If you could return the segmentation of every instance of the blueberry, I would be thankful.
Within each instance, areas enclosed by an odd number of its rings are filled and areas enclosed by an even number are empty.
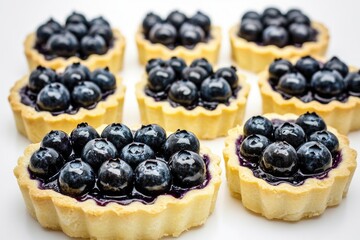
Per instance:
[[[248,161],[256,163],[258,163],[263,152],[267,146],[271,144],[271,141],[266,137],[262,135],[257,134],[254,134],[247,136],[242,143],[240,147],[240,152],[243,157]]]
[[[97,185],[102,192],[108,195],[114,195],[119,196],[128,194],[132,191],[134,175],[132,168],[124,161],[120,159],[110,159],[102,164],[98,172],[98,178]]]
[[[41,110],[53,112],[62,111],[67,110],[70,105],[70,94],[66,87],[63,84],[55,82],[47,85],[40,91],[37,97],[36,103],[37,107]]]
[[[245,12],[241,19],[242,22],[244,20],[247,19],[260,20],[261,18],[260,14],[254,11],[249,11]]]
[[[107,46],[109,46],[110,45],[113,38],[113,33],[111,27],[106,25],[93,25],[89,30],[89,34],[92,35],[100,35],[105,41]]]
[[[209,75],[204,68],[197,66],[193,66],[195,67],[187,67],[183,69],[182,75],[184,80],[188,80],[192,82],[198,87],[200,88],[200,87],[202,83]]]
[[[56,150],[57,152],[61,154],[64,159],[67,159],[70,155],[72,151],[72,147],[71,142],[68,135],[64,132],[60,130],[53,130],[46,134],[42,140],[41,145],[43,147],[52,148]]]
[[[108,91],[115,90],[116,88],[116,79],[114,75],[110,72],[108,67],[104,68],[97,69],[91,73],[91,81],[95,83],[101,90],[104,93]]]
[[[182,45],[188,48],[193,48],[197,43],[206,41],[205,40],[205,34],[202,28],[198,26],[185,23],[180,29],[180,41]]]
[[[65,29],[75,35],[79,42],[88,32],[88,29],[86,25],[83,23],[71,23],[67,25],[66,25]]]
[[[151,159],[143,162],[139,164],[135,171],[135,186],[137,190],[141,193],[145,195],[152,196],[157,196],[161,194],[165,193],[170,189],[171,185],[171,174],[169,169],[166,163],[160,160],[155,160]]]
[[[81,154],[81,159],[85,162],[89,164],[95,171],[98,170],[101,165],[106,161],[110,159],[116,158],[118,156],[118,152],[115,146],[108,140],[101,138],[97,138],[89,141],[84,147]]]
[[[100,137],[96,130],[91,126],[90,126],[86,123],[81,123],[77,125],[77,127],[70,133],[70,138],[74,152],[79,156],[81,154],[82,150],[86,144],[87,143],[91,140]]]
[[[101,137],[106,139],[115,145],[115,146],[119,153],[123,147],[133,141],[133,136],[131,131],[126,125],[119,123],[112,123],[105,128],[101,134]]]
[[[67,17],[66,21],[66,25],[73,23],[77,24],[78,23],[82,23],[86,25],[88,25],[88,23],[86,17],[82,14],[77,12],[73,12],[72,14]]]
[[[211,64],[210,64],[206,58],[197,58],[199,59],[195,59],[191,64],[190,67],[200,67],[204,69],[207,73],[209,75],[213,73],[213,69]]]
[[[155,68],[156,67],[162,67],[166,66],[166,65],[165,61],[159,58],[153,58],[155,59],[150,59],[147,63],[145,67],[147,75],[148,74],[149,74],[151,70]],[[169,64],[170,66],[170,63]]]
[[[282,92],[289,95],[294,96],[298,96],[303,94],[306,92],[307,86],[306,80],[302,74],[300,73],[294,72],[292,73],[287,73],[283,75],[280,79],[276,88]]]
[[[217,102],[224,103],[228,101],[232,95],[232,91],[230,86],[228,82],[223,78],[211,77],[209,77],[202,82],[200,91],[201,97],[204,101],[211,102]]]
[[[335,70],[339,72],[342,76],[342,77],[346,77],[349,71],[349,69],[347,65],[342,61],[338,58],[336,57],[332,57],[329,61],[325,63],[323,67],[324,69]]]
[[[191,17],[189,21],[193,24],[194,24],[201,27],[204,31],[207,36],[210,31],[211,26],[211,22],[210,17],[200,11],[197,11],[196,14]]]
[[[241,22],[240,28],[238,34],[238,36],[248,41],[257,42],[261,39],[262,35],[263,27],[262,23],[258,20],[249,19],[245,19],[245,20]]]
[[[101,25],[105,25],[110,27],[110,25],[108,21],[106,20],[101,16],[96,18],[95,18],[90,21],[89,24],[90,26]]]
[[[296,151],[293,146],[292,146],[286,142],[275,142],[271,144],[264,150],[263,155],[260,161],[260,167],[266,172],[279,177],[285,177],[290,176],[298,170],[298,159]]]
[[[72,90],[75,85],[82,81],[89,81],[90,79],[90,73],[89,69],[85,66],[80,64],[81,63],[74,63],[68,66],[67,66],[61,78],[61,82],[70,90]]]
[[[174,10],[176,11],[173,11],[167,16],[166,21],[170,23],[177,29],[179,29],[184,22],[187,21],[187,17],[184,13],[177,11],[179,10]]]
[[[35,176],[43,178],[47,178],[52,176],[56,174],[62,167],[64,163],[64,160],[62,156],[55,150],[51,148],[41,147],[38,150],[33,153],[30,159],[29,166],[29,168],[30,172],[34,174]]]
[[[318,61],[310,56],[306,56],[301,58],[296,62],[295,67],[307,80],[311,80],[313,74],[320,70],[320,65]]]
[[[44,87],[48,84],[52,83],[56,81],[57,77],[56,73],[52,69],[43,67],[42,66],[38,66],[35,70],[32,71],[29,77],[29,81],[28,85],[29,89],[36,93],[38,92]]]
[[[303,14],[301,10],[300,9],[292,8],[293,9],[289,9],[285,15],[289,21],[290,21],[297,16],[301,15]]]
[[[97,54],[101,55],[106,53],[108,49],[107,44],[104,38],[101,36],[97,34],[89,34],[85,36],[84,36],[81,41],[81,49],[82,53],[87,54],[85,55]]]
[[[342,93],[345,89],[345,83],[342,76],[340,75],[338,71],[334,70],[328,70],[324,69],[326,70],[321,70],[317,72],[312,76],[311,83],[311,88],[312,86],[314,92],[320,96],[322,97],[329,98],[336,96]]]
[[[41,25],[36,31],[36,40],[37,44],[45,44],[51,36],[55,33],[59,33],[63,29],[61,25],[57,22],[51,18],[46,23]]]
[[[168,93],[168,98],[174,102],[179,104],[183,106],[190,106],[194,104],[198,99],[199,96],[198,91],[196,86],[193,82],[186,80],[179,80],[175,82],[171,85],[171,86]]]
[[[93,170],[89,164],[78,159],[69,162],[65,164],[61,170],[58,178],[58,182],[59,188],[61,193],[73,197],[77,197],[85,194],[93,188],[95,184],[95,174]]]
[[[253,116],[245,122],[243,129],[244,135],[247,136],[254,134],[257,134],[262,135],[270,139],[272,138],[273,129],[273,125],[271,121],[268,119],[262,116]]]
[[[274,7],[269,7],[265,9],[264,10],[262,14],[263,19],[265,17],[272,17],[274,18],[282,15],[281,11],[278,8]]]
[[[322,131],[318,131],[312,134],[309,138],[310,141],[316,141],[321,143],[328,148],[329,151],[334,154],[338,149],[339,147],[339,143],[338,139],[332,132],[324,130],[320,130]]]
[[[303,44],[303,43],[311,40],[312,36],[312,29],[308,25],[297,23],[292,23],[289,27],[289,33],[292,43],[297,44]]]
[[[172,67],[176,75],[177,79],[180,79],[182,77],[182,73],[184,69],[185,67],[186,69],[186,64],[184,60],[181,58],[175,57],[171,57],[167,62],[170,67]]]
[[[126,162],[128,164],[134,169],[142,162],[149,159],[155,159],[155,152],[147,145],[143,143],[139,142],[133,142],[123,147],[120,153],[120,158]]]
[[[290,18],[288,23],[290,24],[295,23],[297,23],[309,26],[311,25],[311,21],[309,17],[304,14],[300,14],[296,15],[295,14],[290,17],[292,18]]]
[[[357,95],[356,96],[360,94],[360,73],[358,72],[352,72],[347,75],[344,81],[345,81],[347,89],[348,90],[350,94],[355,95]]]
[[[275,59],[271,64],[269,68],[269,72],[270,80],[275,84],[277,84],[279,80],[283,75],[292,71],[293,67],[292,63],[287,60],[279,58],[280,59]]]
[[[278,26],[270,26],[264,29],[262,37],[263,39],[263,43],[266,45],[274,45],[281,48],[288,44],[289,40],[288,32],[287,32],[285,28]]]
[[[156,67],[152,69],[149,73],[148,78],[148,85],[149,89],[155,92],[157,92],[164,91],[169,85],[175,81],[175,74],[174,70],[168,65],[166,64],[161,67]]]
[[[302,144],[306,141],[306,136],[304,130],[298,125],[294,123],[286,122],[283,123],[283,124],[278,127],[275,131],[274,136],[276,141],[284,141],[288,143],[294,147],[296,149]]]
[[[135,132],[134,137],[134,141],[137,142],[141,142],[151,147],[153,150],[157,151],[161,150],[162,145],[165,143],[166,139],[166,133],[164,129],[160,126],[156,124],[150,124],[148,125],[142,125],[142,127]]]
[[[200,155],[196,153],[189,151],[185,150],[181,150],[170,157],[169,165],[174,185],[184,188],[191,188],[199,185],[203,183],[206,178],[206,166],[204,161]]]
[[[53,34],[48,40],[46,45],[46,49],[53,54],[54,54],[60,57],[70,57],[76,55],[77,52],[79,48],[79,43],[75,35],[68,31],[65,31],[65,30],[58,33]]]
[[[149,36],[148,35],[151,29],[155,24],[159,23],[163,22],[162,21],[161,17],[151,12],[145,16],[145,17],[142,23],[142,26],[145,36]]]
[[[153,43],[159,43],[168,46],[174,46],[176,40],[177,34],[176,28],[172,25],[168,23],[158,23],[152,27],[149,33],[149,40]]]
[[[88,81],[82,81],[84,82],[79,82],[73,89],[71,95],[72,101],[75,106],[82,107],[87,107],[94,106],[97,102],[101,100],[101,90],[95,83]]]
[[[233,66],[229,67],[225,67],[218,69],[215,73],[215,77],[219,78],[223,78],[224,79],[228,82],[232,89],[236,89],[238,87],[239,83],[238,77],[236,71],[237,71],[235,67]]]
[[[315,132],[318,131],[326,130],[326,125],[323,119],[316,114],[315,112],[309,113],[311,112],[308,112],[298,117],[295,122],[297,124],[302,128],[308,137]]]
[[[166,160],[167,159],[172,155],[177,152],[181,150],[188,150],[197,153],[199,153],[200,147],[200,143],[196,136],[191,132],[184,130],[177,130],[176,132],[168,136],[163,146],[163,149]]]
[[[272,25],[273,26],[277,26],[286,27],[288,23],[286,18],[284,16],[280,15],[275,17],[266,16],[262,19],[264,20],[262,21],[264,26],[267,27]]]
[[[297,153],[299,161],[299,167],[301,171],[302,172],[306,174],[311,174],[323,172],[332,166],[332,157],[330,152],[322,143],[313,141],[309,141],[304,144],[298,149]]]

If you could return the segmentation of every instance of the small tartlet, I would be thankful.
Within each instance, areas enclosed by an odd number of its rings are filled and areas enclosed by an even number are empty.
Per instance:
[[[329,43],[330,36],[327,27],[321,23],[312,21],[311,26],[318,32],[316,42],[306,42],[300,47],[296,47],[291,45],[280,48],[272,45],[266,46],[259,46],[257,43],[248,41],[239,37],[237,33],[239,26],[238,24],[232,27],[229,31],[232,57],[234,61],[240,68],[257,73],[265,69],[274,59],[279,58],[288,59],[310,55],[325,56]]]
[[[183,46],[178,46],[173,49],[169,49],[169,48],[161,44],[155,44],[146,39],[143,33],[142,27],[139,27],[136,33],[135,37],[136,43],[138,50],[138,57],[140,64],[144,65],[151,59],[157,58],[168,59],[174,56],[184,59],[186,63],[190,63],[194,60],[200,58],[204,58],[208,60],[211,64],[216,64],[220,50],[221,44],[221,28],[217,26],[212,26],[210,32],[211,38],[206,42],[202,43],[198,43],[194,48],[190,49]]]
[[[92,54],[85,60],[75,56],[69,58],[57,57],[51,60],[47,60],[44,55],[38,52],[34,47],[35,46],[36,34],[31,32],[26,38],[24,42],[24,50],[27,60],[30,71],[35,69],[38,65],[51,68],[55,70],[64,68],[70,64],[79,62],[83,65],[87,66],[91,70],[95,70],[96,68],[100,68],[109,67],[110,71],[115,72],[119,72],[122,68],[126,42],[124,36],[116,29],[112,29],[114,38],[114,44],[104,55]]]
[[[228,135],[225,140],[225,147],[223,152],[226,168],[226,174],[229,190],[234,197],[241,199],[244,207],[269,219],[276,219],[288,221],[298,221],[304,218],[314,217],[322,214],[327,207],[336,206],[341,202],[342,198],[346,197],[351,180],[357,165],[356,158],[357,154],[355,150],[349,147],[349,141],[347,137],[338,133],[334,128],[328,126],[328,130],[336,135],[339,141],[339,149],[342,155],[342,162],[335,168],[330,171],[328,177],[322,179],[308,178],[301,186],[293,186],[287,183],[283,183],[275,186],[268,183],[265,180],[255,177],[249,168],[241,166],[237,155],[235,143],[239,136],[243,134],[243,126],[238,126],[230,130]],[[267,119],[294,120],[298,117],[293,114],[278,115],[278,114],[264,114]]]

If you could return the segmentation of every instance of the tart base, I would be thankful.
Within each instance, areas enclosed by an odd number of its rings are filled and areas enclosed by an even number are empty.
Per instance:
[[[140,64],[144,65],[151,59],[156,58],[169,59],[174,56],[182,58],[188,65],[194,60],[198,58],[206,58],[211,64],[215,64],[217,62],[220,49],[221,45],[221,28],[216,26],[211,26],[211,34],[212,38],[208,42],[204,43],[199,43],[192,49],[188,49],[182,46],[179,46],[174,49],[170,49],[165,46],[161,44],[154,44],[145,38],[141,27],[139,27],[135,37],[136,42],[138,50],[138,57]]]
[[[313,178],[308,178],[301,186],[295,186],[285,183],[274,186],[261,179],[254,176],[252,171],[248,168],[240,165],[236,150],[235,142],[238,137],[243,134],[243,126],[238,126],[229,131],[229,135],[225,140],[225,148],[223,152],[226,168],[226,175],[229,189],[233,196],[241,199],[244,207],[269,219],[276,219],[288,221],[298,221],[304,218],[308,218],[320,215],[329,207],[338,205],[347,194],[351,180],[357,165],[356,158],[357,154],[355,150],[349,147],[349,141],[347,137],[338,133],[334,128],[328,127],[328,130],[335,134],[338,138],[342,156],[342,160],[337,168],[331,170],[326,178],[320,180]],[[264,114],[269,119],[284,119],[282,120],[296,119],[297,115],[289,114],[282,115],[274,114]]]
[[[35,33],[32,33],[27,36],[24,42],[24,49],[30,71],[34,70],[38,65],[51,68],[55,70],[64,68],[69,65],[79,62],[83,65],[87,66],[90,70],[94,70],[100,68],[109,67],[110,71],[115,73],[120,71],[123,66],[123,61],[125,50],[125,39],[119,30],[113,29],[114,41],[113,47],[109,49],[106,53],[102,55],[92,54],[85,60],[78,57],[73,57],[67,58],[57,57],[48,61],[45,57],[34,48],[36,37]]]
[[[328,29],[322,24],[318,22],[312,22],[312,27],[318,31],[317,40],[314,42],[306,42],[300,47],[288,46],[281,48],[272,45],[266,46],[260,46],[254,42],[250,42],[237,36],[239,25],[234,26],[229,30],[232,57],[234,61],[240,68],[254,72],[259,72],[265,69],[266,66],[270,65],[273,60],[277,58],[289,59],[297,57],[298,58],[304,56],[311,55],[324,56],[327,50],[329,43],[329,38],[330,38]]]

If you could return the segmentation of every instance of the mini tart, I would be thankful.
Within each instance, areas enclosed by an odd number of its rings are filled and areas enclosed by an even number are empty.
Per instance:
[[[339,141],[339,146],[342,156],[342,160],[336,168],[331,170],[326,178],[320,180],[313,178],[306,179],[302,185],[298,186],[293,186],[287,183],[282,183],[276,186],[269,184],[265,180],[255,177],[249,168],[241,166],[237,155],[235,143],[239,136],[243,134],[243,126],[238,126],[230,130],[225,142],[225,147],[223,154],[226,166],[226,175],[230,192],[233,196],[242,200],[244,207],[269,219],[278,219],[288,221],[295,221],[320,215],[329,207],[338,205],[346,195],[357,164],[356,160],[357,152],[349,147],[349,141],[347,137],[338,133],[334,128],[328,127],[328,130],[335,134]],[[284,120],[295,119],[298,117],[293,114],[280,115],[276,114],[265,114],[264,117],[271,119],[280,119]]]
[[[18,131],[32,142],[40,142],[45,135],[47,133],[53,129],[57,129],[62,130],[68,133],[74,129],[78,123],[87,122],[91,125],[96,127],[103,124],[121,121],[124,102],[125,93],[126,87],[122,84],[122,80],[120,77],[116,76],[117,87],[114,93],[110,95],[104,100],[98,102],[95,108],[91,109],[80,108],[76,114],[60,114],[54,117],[50,112],[44,111],[36,111],[33,106],[28,106],[22,103],[21,102],[21,97],[19,93],[20,89],[26,85],[30,75],[26,75],[21,79],[17,81],[11,89],[8,99],[11,106]]]
[[[213,110],[208,110],[202,107],[198,106],[192,110],[188,110],[182,106],[172,107],[168,101],[156,101],[151,97],[145,94],[144,89],[147,83],[147,75],[144,73],[142,80],[136,84],[136,95],[139,107],[142,124],[156,123],[162,126],[168,131],[175,131],[180,128],[193,132],[199,139],[211,139],[226,135],[228,130],[237,125],[242,123],[243,118],[245,114],[247,99],[250,89],[250,85],[246,83],[245,76],[237,73],[239,80],[239,84],[242,88],[238,91],[236,99],[230,99],[230,105],[220,104]]]
[[[162,195],[157,198],[153,204],[145,204],[138,202],[134,202],[128,205],[122,205],[115,203],[110,203],[105,206],[99,206],[92,200],[80,202],[73,198],[59,193],[52,190],[43,190],[39,189],[37,180],[30,179],[28,168],[29,161],[32,153],[38,149],[41,144],[32,144],[26,148],[23,156],[19,158],[18,163],[14,171],[27,208],[30,213],[43,227],[55,230],[61,230],[66,234],[72,237],[80,238],[103,239],[157,239],[163,236],[178,236],[183,232],[192,227],[198,226],[203,224],[214,209],[216,201],[218,190],[221,183],[221,177],[220,158],[212,154],[208,148],[201,148],[200,153],[208,155],[210,159],[210,163],[208,167],[211,175],[211,179],[205,188],[189,191],[184,197],[180,199],[167,195]]]
[[[32,33],[27,36],[24,42],[24,49],[30,71],[34,69],[39,65],[51,68],[55,70],[64,68],[69,65],[73,63],[79,62],[88,67],[91,71],[100,68],[109,67],[110,71],[115,72],[119,72],[122,68],[126,42],[124,37],[119,30],[113,29],[114,40],[114,44],[105,54],[101,55],[93,54],[89,56],[86,60],[74,56],[69,58],[57,57],[51,60],[46,59],[43,54],[39,53],[34,47],[36,38],[36,34]]]
[[[192,49],[188,49],[182,46],[178,46],[174,49],[170,49],[162,44],[154,44],[145,38],[141,26],[136,33],[135,38],[138,50],[138,54],[139,62],[144,65],[151,59],[156,58],[169,59],[174,56],[184,59],[186,63],[190,63],[194,60],[198,58],[204,58],[208,60],[211,64],[215,64],[217,61],[220,49],[221,43],[221,28],[216,26],[212,26],[210,34],[211,38],[208,42],[204,43],[199,43]]]
[[[312,27],[318,32],[316,42],[306,42],[300,47],[296,47],[291,45],[280,48],[272,45],[266,46],[260,46],[254,42],[250,42],[237,36],[237,32],[239,28],[239,24],[234,26],[229,30],[231,49],[232,57],[234,61],[239,67],[252,72],[259,72],[263,70],[276,58],[289,59],[309,55],[313,55],[324,56],[327,50],[329,43],[329,38],[330,38],[328,29],[321,23],[312,21]]]

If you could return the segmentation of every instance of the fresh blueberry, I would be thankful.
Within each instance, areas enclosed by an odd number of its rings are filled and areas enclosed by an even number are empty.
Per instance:
[[[137,142],[133,142],[123,147],[120,153],[120,158],[126,162],[128,164],[134,169],[142,162],[149,159],[155,159],[155,152],[147,145],[143,143]]]
[[[133,141],[133,136],[131,131],[126,125],[119,123],[112,123],[105,128],[101,134],[101,137],[106,139],[115,145],[115,146],[119,153],[123,147]]]
[[[173,181],[173,183],[177,186],[188,189],[199,185],[203,183],[206,177],[206,166],[204,161],[200,155],[196,153],[190,151],[184,150],[180,150],[182,151],[177,152],[173,155],[171,157],[169,161],[169,165]]]
[[[82,150],[87,143],[91,140],[100,137],[96,130],[91,126],[90,126],[86,123],[81,123],[77,125],[77,127],[70,133],[70,138],[74,152],[79,156],[81,154]]]
[[[344,81],[345,81],[347,89],[351,95],[359,96],[360,92],[360,73],[358,72],[352,72],[347,75]]]
[[[210,17],[200,11],[197,11],[196,14],[191,17],[190,20],[191,23],[199,26],[203,29],[207,36],[210,31],[211,26],[211,22]]]
[[[167,16],[166,21],[170,23],[177,29],[179,29],[184,22],[187,21],[187,16],[183,13],[177,10],[173,11]]]
[[[192,82],[198,87],[200,88],[200,87],[202,83],[209,75],[204,68],[197,66],[193,66],[195,67],[185,67],[182,73],[183,79],[188,80]]]
[[[311,40],[312,34],[312,28],[307,25],[298,23],[292,23],[289,27],[289,33],[292,43],[297,44],[303,44],[303,43]]]
[[[77,197],[87,193],[94,187],[95,183],[95,174],[93,170],[89,164],[78,159],[69,162],[64,165],[60,172],[58,179],[58,183],[61,193],[73,197]]]
[[[132,168],[124,161],[120,159],[110,159],[102,164],[98,172],[98,178],[97,185],[102,192],[108,195],[114,195],[119,196],[128,194],[132,191],[134,175]]]
[[[338,139],[332,132],[324,130],[320,131],[318,131],[312,134],[309,138],[310,141],[316,141],[321,143],[326,146],[331,153],[335,153],[338,149],[339,147],[339,143]]]
[[[79,43],[75,35],[68,31],[65,31],[65,30],[58,33],[53,34],[48,40],[46,45],[46,49],[50,52],[60,57],[70,57],[76,55],[77,52],[79,48]]]
[[[246,19],[261,20],[261,18],[260,14],[254,11],[248,11],[242,16],[241,21],[242,21]]]
[[[211,102],[217,102],[224,103],[228,101],[232,95],[232,91],[230,86],[228,82],[223,78],[211,77],[209,77],[202,82],[200,90],[201,97],[204,101]]]
[[[326,125],[323,119],[316,114],[315,112],[309,113],[311,112],[308,112],[298,117],[295,122],[297,124],[302,128],[308,137],[315,132],[318,131],[326,130]]]
[[[77,84],[73,89],[71,93],[71,95],[72,101],[75,106],[82,107],[88,107],[92,106],[101,100],[101,90],[95,83],[88,81],[82,81]]]
[[[339,73],[339,72],[335,70],[330,70],[324,69],[317,72],[312,76],[311,83],[311,88],[312,86],[314,92],[320,96],[326,98],[330,98],[338,95],[342,93],[345,89],[345,82],[343,78]]]
[[[52,83],[56,81],[57,77],[56,73],[52,69],[43,67],[42,66],[38,66],[35,70],[32,71],[29,77],[29,81],[28,85],[29,89],[36,93],[38,92],[44,87],[48,84]]]
[[[173,69],[168,64],[164,64],[163,66],[154,68],[149,72],[148,79],[148,88],[153,91],[156,92],[164,91],[169,85],[175,81],[175,73]]]
[[[283,75],[280,79],[276,88],[282,92],[289,95],[294,96],[298,96],[304,94],[306,91],[307,85],[306,80],[302,74],[297,72],[293,72],[291,73],[287,73]]]
[[[261,39],[262,35],[263,27],[262,23],[258,20],[249,19],[245,19],[245,20],[241,22],[240,28],[238,34],[238,36],[248,41],[257,42]]]
[[[215,73],[215,77],[219,78],[223,78],[224,79],[228,82],[232,89],[236,89],[238,87],[239,83],[238,77],[236,72],[237,72],[236,68],[233,66],[229,67],[225,67],[218,69]]]
[[[53,112],[62,111],[67,110],[70,105],[70,94],[66,87],[63,84],[55,82],[47,85],[40,91],[37,97],[36,103],[37,107],[41,110]]]
[[[178,80],[172,84],[169,90],[168,95],[169,99],[176,103],[177,103],[183,106],[190,106],[194,104],[198,99],[199,96],[198,91],[196,86],[193,82],[186,80]]]
[[[113,38],[113,33],[111,27],[106,25],[93,25],[89,30],[89,34],[92,35],[100,35],[105,41],[107,46],[109,46]]]
[[[247,136],[254,134],[257,134],[262,135],[270,139],[272,138],[273,129],[273,125],[271,121],[268,119],[264,117],[259,115],[260,116],[254,116],[247,120],[244,125],[243,130],[243,131],[246,137]]]
[[[288,44],[289,38],[288,33],[285,28],[278,26],[270,26],[264,29],[262,37],[263,39],[263,43],[266,45],[274,45],[281,48]]]
[[[309,141],[304,144],[298,149],[297,154],[299,161],[299,167],[301,171],[302,172],[306,174],[311,174],[323,172],[332,166],[332,157],[330,152],[322,143],[313,141]]]
[[[168,46],[174,46],[176,39],[177,35],[177,31],[175,27],[172,25],[168,23],[158,23],[152,27],[149,33],[149,40],[153,43],[159,43]]]
[[[166,133],[164,129],[160,126],[156,124],[150,124],[148,125],[142,125],[142,127],[135,132],[134,137],[134,141],[137,142],[141,142],[151,147],[153,150],[157,151],[161,150],[162,145],[165,143],[166,139]]]
[[[274,136],[276,141],[284,141],[288,143],[294,147],[296,149],[302,144],[306,141],[306,136],[304,130],[298,125],[294,123],[286,122],[285,122],[275,130]]]
[[[153,58],[155,59],[150,59],[147,63],[145,67],[147,75],[148,74],[149,74],[151,70],[155,68],[156,67],[162,67],[166,65],[165,61],[159,58]]]
[[[85,162],[89,164],[96,172],[102,164],[106,161],[110,159],[116,158],[118,156],[118,152],[115,146],[108,140],[101,138],[97,138],[91,140],[87,142],[82,151],[81,155],[81,159]]]
[[[66,25],[65,29],[75,35],[79,42],[88,32],[88,30],[87,25],[86,25],[83,23],[71,23],[67,25]]]
[[[51,148],[41,147],[38,150],[33,153],[30,159],[29,166],[29,168],[30,172],[34,174],[35,176],[43,178],[47,178],[52,176],[56,174],[62,167],[64,163],[64,160],[62,156],[55,150]]]
[[[302,11],[300,9],[292,8],[294,9],[289,9],[285,15],[286,16],[288,20],[292,22],[294,18],[300,15],[303,15]]]
[[[325,63],[323,68],[325,69],[334,70],[338,71],[342,76],[342,77],[346,77],[349,71],[349,69],[347,65],[342,61],[338,58],[336,57],[332,57],[329,61]]]
[[[60,130],[53,130],[46,134],[42,140],[41,145],[43,147],[52,148],[56,150],[57,152],[61,154],[64,159],[67,159],[70,155],[72,151],[72,147],[71,142],[68,135],[64,132]]]
[[[262,22],[263,22],[264,27],[273,26],[277,26],[286,27],[288,23],[286,18],[284,16],[280,15],[279,15],[275,17],[266,16],[264,17]]]
[[[86,25],[88,25],[88,23],[86,17],[82,14],[77,12],[73,12],[72,14],[67,17],[66,21],[66,25],[68,25],[72,23],[78,24],[76,23],[82,23]]]
[[[197,43],[206,41],[205,40],[205,33],[202,28],[196,25],[188,24],[190,23],[186,23],[182,25],[179,32],[180,37],[180,41],[182,45],[188,48],[193,48]]]
[[[110,28],[110,23],[105,19],[101,16],[96,18],[95,18],[90,21],[89,24],[90,26],[101,25],[109,26]]]
[[[289,20],[289,17],[288,20],[288,24],[296,23],[305,25],[309,26],[311,25],[311,21],[309,17],[304,14],[292,14]]]
[[[151,12],[145,16],[145,17],[142,23],[142,26],[145,36],[149,36],[148,35],[153,26],[158,23],[161,23],[162,21],[161,17]]]
[[[270,80],[275,84],[277,84],[280,79],[283,75],[292,71],[293,67],[292,63],[287,60],[279,58],[280,59],[275,59],[271,64],[269,68],[269,70]]]
[[[91,81],[95,83],[101,90],[103,93],[116,89],[116,79],[114,75],[110,72],[108,67],[104,68],[101,68],[96,70],[92,72],[91,77]]]
[[[67,66],[61,78],[61,82],[70,90],[72,90],[75,85],[82,81],[89,81],[90,79],[90,74],[91,76],[89,69],[85,66],[79,63],[74,63],[68,66]]]
[[[167,62],[170,67],[172,67],[176,75],[177,79],[180,79],[182,77],[182,73],[186,65],[185,61],[181,58],[175,57],[171,57]]]
[[[213,73],[213,69],[211,64],[210,64],[206,58],[197,58],[199,59],[195,59],[191,64],[190,67],[200,67],[204,69],[207,73],[209,75]]]
[[[278,8],[274,7],[269,7],[265,9],[264,10],[262,14],[263,19],[264,18],[266,17],[270,17],[274,18],[282,15],[281,11]]]
[[[51,18],[46,23],[41,25],[36,31],[36,42],[39,44],[45,44],[48,40],[54,33],[58,33],[61,32],[62,28],[62,26],[57,22]]]
[[[164,154],[166,159],[167,159],[172,155],[177,152],[181,150],[188,150],[197,153],[199,153],[200,147],[200,143],[196,136],[191,132],[184,130],[177,130],[176,132],[168,136],[163,146]]]
[[[320,70],[320,65],[318,61],[310,56],[306,56],[301,58],[296,62],[295,67],[307,80],[311,80],[313,74]]]
[[[171,174],[169,168],[166,163],[160,160],[151,159],[143,162],[139,164],[135,171],[135,186],[138,191],[143,194],[149,196],[157,196],[161,194],[165,193],[170,189],[171,185]]]
[[[264,150],[263,155],[260,161],[260,167],[266,172],[279,177],[286,177],[291,175],[298,170],[298,159],[296,151],[293,146],[292,146],[286,142],[275,142],[271,144]]]
[[[81,41],[81,49],[82,53],[87,55],[96,54],[100,54],[98,55],[104,54],[106,53],[108,49],[107,44],[104,38],[101,36],[97,34],[89,34],[85,36],[84,36]]]
[[[247,136],[241,144],[240,148],[240,152],[243,157],[248,161],[258,163],[263,152],[267,146],[271,144],[271,141],[266,137],[262,135],[257,134],[253,134],[248,136]]]

